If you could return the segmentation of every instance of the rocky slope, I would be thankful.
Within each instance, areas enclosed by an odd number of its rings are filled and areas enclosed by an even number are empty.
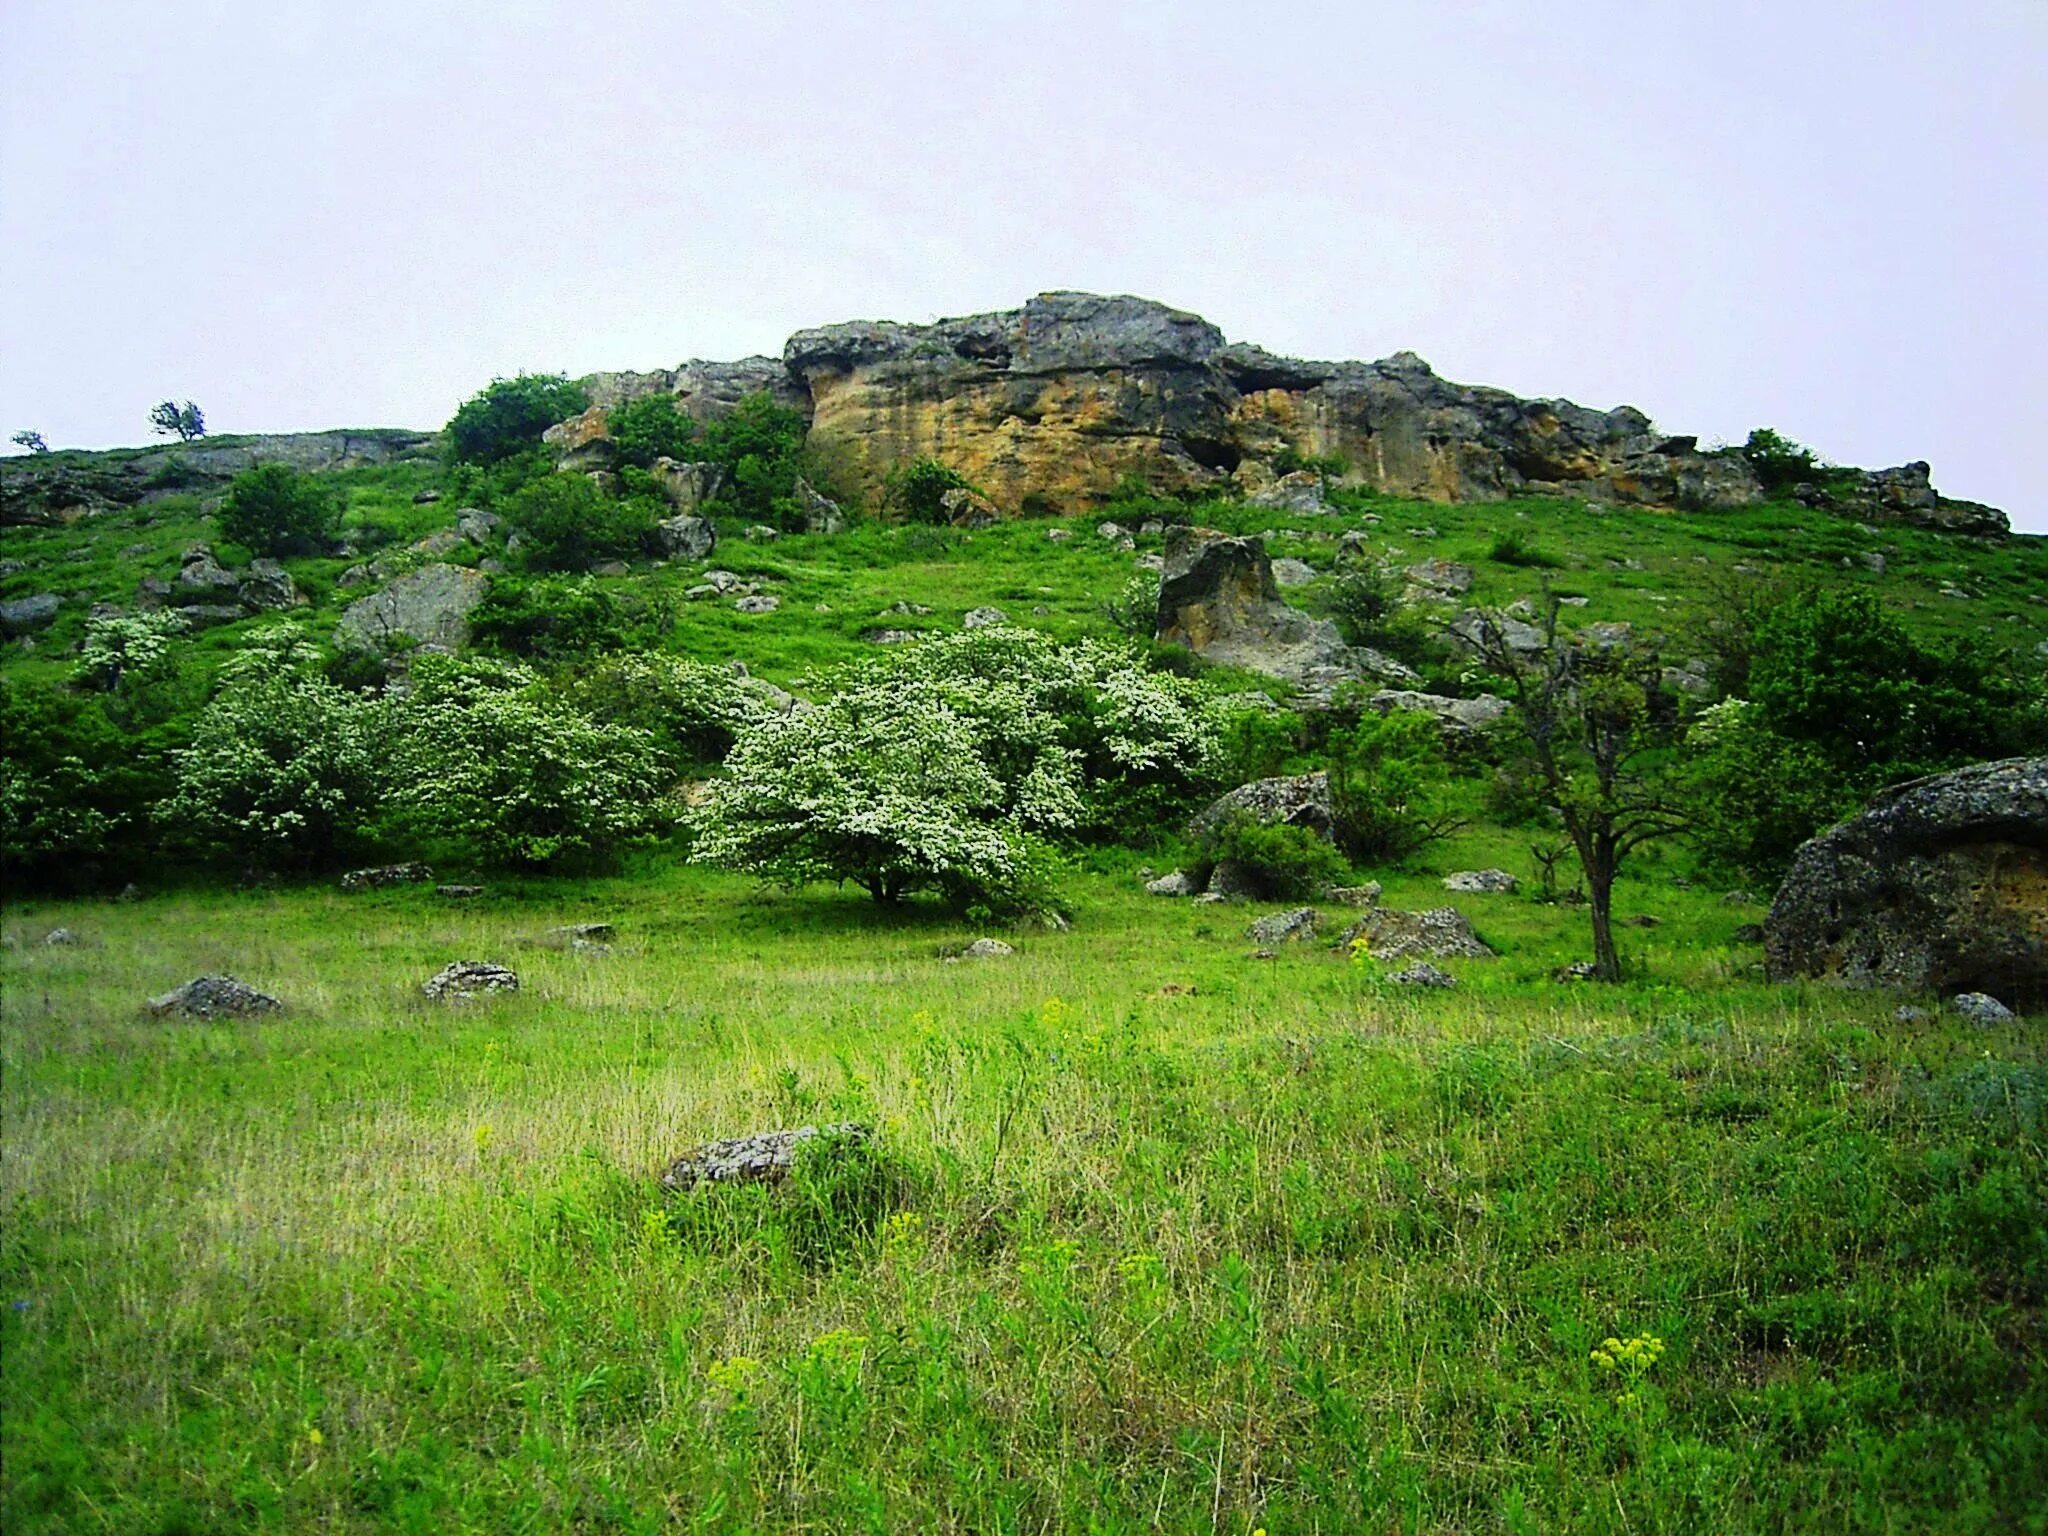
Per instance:
[[[918,325],[860,321],[797,332],[780,359],[686,363],[675,370],[597,375],[586,381],[598,406],[572,437],[580,445],[602,437],[602,408],[665,389],[693,416],[713,417],[746,391],[767,389],[809,416],[812,446],[834,465],[848,488],[872,494],[890,467],[927,454],[974,480],[1004,509],[1082,510],[1131,475],[1158,491],[1267,488],[1288,456],[1343,459],[1345,483],[1442,501],[1492,500],[1519,494],[1561,494],[1648,506],[1708,509],[1756,503],[1764,492],[1740,455],[1702,451],[1694,438],[1661,433],[1634,407],[1598,411],[1561,400],[1525,400],[1501,390],[1450,383],[1410,352],[1376,362],[1310,362],[1234,343],[1201,317],[1140,298],[1053,291],[1018,309]],[[1933,492],[1924,463],[1868,475],[1837,502],[1850,515],[1996,536],[2007,529],[2003,513]]]

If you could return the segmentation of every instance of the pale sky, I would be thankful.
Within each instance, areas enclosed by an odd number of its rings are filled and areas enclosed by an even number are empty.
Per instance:
[[[1945,493],[2003,505],[2019,528],[2048,532],[2041,460],[2048,444],[2048,0],[1414,0],[1410,3],[883,3],[180,0],[8,0],[0,40],[0,432],[36,427],[57,447],[144,442],[153,401],[194,398],[215,432],[438,424],[496,373],[624,368],[778,351],[792,329],[854,318],[926,319],[1005,307],[1051,287],[1141,294],[1202,313],[1232,337],[1300,356],[1370,359],[1413,348],[1450,379],[1646,410],[1664,429],[1731,441],[1770,424],[1837,461],[1876,467],[1925,457]]]

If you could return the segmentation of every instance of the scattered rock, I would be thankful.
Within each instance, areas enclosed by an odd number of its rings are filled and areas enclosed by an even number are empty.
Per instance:
[[[1339,943],[1347,948],[1361,938],[1368,953],[1384,962],[1418,955],[1439,958],[1452,956],[1490,957],[1495,953],[1477,938],[1468,921],[1454,908],[1444,907],[1416,912],[1377,907],[1344,932]]]
[[[422,991],[430,1000],[463,1001],[492,994],[517,992],[520,984],[516,973],[504,966],[486,962],[464,961],[451,963],[422,985]]]
[[[1185,897],[1195,895],[1197,888],[1195,880],[1185,871],[1176,870],[1146,882],[1144,888],[1148,894],[1164,897]]]
[[[815,490],[801,475],[795,481],[793,493],[804,518],[805,531],[811,534],[830,535],[842,532],[847,523],[839,503]]]
[[[1634,914],[1622,920],[1625,926],[1643,929],[1651,929],[1661,926],[1661,919],[1651,914]]]
[[[1915,1005],[1902,1005],[1895,1009],[1892,1015],[1893,1022],[1902,1025],[1910,1025],[1931,1022],[1935,1016],[1931,1010]]]
[[[1857,985],[1884,985],[1935,992],[1984,991],[2024,1008],[2048,1005],[2048,790],[2048,757],[1979,764],[1903,785],[1876,798],[1864,812],[1811,840],[1800,849],[1765,921],[1767,966],[1772,977],[1822,976]]]
[[[58,927],[46,934],[43,940],[44,946],[61,947],[79,946],[83,942],[71,929],[64,927]]]
[[[1280,558],[1272,561],[1272,571],[1276,586],[1283,588],[1294,588],[1312,583],[1319,576],[1315,569],[1302,560],[1294,558]],[[1161,557],[1161,568],[1163,571],[1163,557]]]
[[[886,615],[913,616],[929,616],[934,610],[928,605],[900,599],[881,612]]]
[[[1055,527],[1046,530],[1046,537],[1050,542],[1059,543],[1069,541],[1073,536],[1071,529]]]
[[[545,930],[534,942],[543,947],[558,949],[571,949],[582,943],[603,943],[616,937],[613,923],[591,922],[557,926]]]
[[[1445,890],[1461,893],[1512,893],[1517,889],[1518,881],[1512,873],[1495,868],[1456,872],[1444,878],[1442,884]]]
[[[964,617],[963,626],[967,629],[973,629],[1003,625],[1008,622],[1007,616],[1003,610],[992,606],[986,606],[969,610]]]
[[[739,613],[756,615],[775,612],[780,607],[780,599],[772,595],[753,595],[735,599],[733,606]]]
[[[1219,901],[1256,899],[1263,894],[1262,887],[1234,860],[1225,859],[1217,862],[1213,867],[1204,897]]]
[[[702,578],[704,584],[717,593],[722,594],[736,590],[742,585],[742,578],[732,571],[719,568],[705,571]]]
[[[1722,896],[1720,904],[1725,907],[1741,907],[1754,905],[1757,899],[1750,891],[1737,889],[1726,893]]]
[[[1597,966],[1592,961],[1577,961],[1554,969],[1551,974],[1551,980],[1560,983],[1569,983],[1595,980],[1597,974]]]
[[[1464,595],[1470,591],[1476,575],[1471,566],[1438,558],[1432,558],[1406,568],[1404,574],[1417,597],[1445,599]]]
[[[767,543],[778,541],[781,532],[772,527],[757,524],[747,527],[743,532],[743,536],[748,542]]]
[[[674,1191],[687,1191],[702,1183],[778,1183],[790,1172],[800,1147],[815,1140],[859,1150],[867,1144],[873,1132],[864,1124],[848,1122],[823,1126],[811,1126],[709,1142],[675,1159],[661,1177],[661,1186]]]
[[[1410,690],[1380,690],[1371,695],[1367,703],[1378,713],[1386,714],[1398,709],[1425,712],[1435,717],[1446,740],[1463,740],[1475,737],[1487,730],[1505,716],[1509,707],[1505,701],[1491,695],[1483,695],[1473,699],[1461,699]]]
[[[915,642],[923,638],[919,633],[900,629],[883,628],[864,632],[861,637],[866,642],[877,644],[899,644]]]
[[[483,894],[484,886],[472,884],[443,884],[436,887],[435,894],[441,898],[461,900],[474,898]]]
[[[1016,952],[1011,945],[996,939],[984,937],[973,941],[960,952],[960,957],[970,959],[994,958],[1012,955]]]
[[[397,885],[430,883],[433,879],[433,872],[430,866],[418,861],[381,866],[361,868],[344,873],[339,881],[343,891],[358,891]]]
[[[1216,799],[1189,823],[1189,833],[1198,838],[1236,815],[1248,815],[1264,824],[1285,824],[1305,827],[1326,839],[1332,836],[1334,814],[1327,771],[1257,780],[1230,791]]]
[[[1106,521],[1098,525],[1096,532],[1098,537],[1124,550],[1135,549],[1135,540],[1132,532],[1115,521]]]
[[[942,514],[949,525],[966,530],[978,530],[992,526],[1000,520],[1000,512],[983,494],[966,487],[954,487],[944,492],[940,499]]]
[[[1289,942],[1304,942],[1314,937],[1319,916],[1313,907],[1302,907],[1296,909],[1259,918],[1250,925],[1249,933],[1253,940],[1263,947],[1270,947]]]
[[[1519,656],[1533,655],[1543,651],[1545,643],[1543,633],[1534,625],[1505,613],[1492,613],[1476,608],[1467,608],[1453,618],[1446,627],[1446,635],[1455,645],[1469,653],[1478,654],[1495,638],[1512,653]]]
[[[442,498],[442,494],[439,490],[427,489],[416,493],[412,498],[414,505],[427,505],[438,503]]]
[[[1952,1010],[1970,1022],[1982,1026],[1996,1025],[2012,1021],[2016,1016],[2013,1011],[1997,998],[1981,992],[1964,992],[1951,997],[1949,1005]]]
[[[291,608],[303,600],[292,578],[278,560],[260,557],[251,562],[248,576],[238,585],[237,594],[243,606],[258,610],[279,610]]]
[[[497,531],[502,524],[502,518],[497,514],[477,508],[464,508],[457,513],[456,529],[466,539],[475,545],[484,546],[494,541]]]
[[[10,636],[28,635],[48,627],[55,619],[61,605],[61,599],[54,593],[41,593],[22,598],[0,601],[0,632]]]
[[[657,522],[654,526],[655,547],[663,557],[670,559],[697,560],[707,558],[715,548],[717,540],[715,527],[709,519],[698,515],[683,513]]]
[[[280,1001],[230,976],[206,974],[170,992],[150,999],[146,1007],[153,1014],[160,1015],[175,1012],[194,1017],[209,1018],[217,1016],[244,1017],[268,1013],[281,1008]]]
[[[218,564],[209,545],[195,543],[184,551],[176,584],[181,595],[202,599],[208,596],[233,595],[239,584],[238,578]]]
[[[600,563],[592,567],[592,574],[607,577],[622,577],[630,574],[631,568],[627,561],[614,559]]]
[[[1447,989],[1455,986],[1455,979],[1439,968],[1425,961],[1417,961],[1388,976],[1387,980],[1393,984],[1429,988]]]
[[[1326,899],[1336,904],[1359,908],[1376,906],[1382,895],[1381,882],[1371,881],[1360,886],[1327,888],[1323,894]]]

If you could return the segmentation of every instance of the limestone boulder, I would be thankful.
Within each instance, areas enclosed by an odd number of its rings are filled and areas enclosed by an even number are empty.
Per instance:
[[[868,1125],[848,1122],[830,1125],[802,1127],[710,1142],[686,1152],[672,1161],[659,1180],[664,1188],[685,1192],[705,1183],[776,1183],[785,1178],[804,1149],[822,1152],[861,1152],[873,1133]]]
[[[276,1011],[283,1006],[278,999],[227,975],[204,975],[168,993],[149,999],[148,1011],[155,1015],[177,1014],[199,1018],[256,1016]]]
[[[430,884],[434,877],[432,867],[419,861],[361,868],[345,872],[340,879],[341,890],[356,892],[409,884]]]
[[[510,968],[490,962],[460,961],[447,966],[421,985],[423,994],[434,1001],[463,1002],[498,994],[509,994],[519,991],[519,978]]]
[[[1334,815],[1328,772],[1254,780],[1217,798],[1189,823],[1189,833],[1200,839],[1234,817],[1246,815],[1266,825],[1284,824],[1303,827],[1326,839],[1332,836]]]
[[[1313,907],[1301,907],[1259,918],[1250,925],[1249,936],[1263,948],[1274,948],[1289,942],[1304,942],[1314,937],[1319,916]]]
[[[655,460],[651,472],[669,503],[680,516],[693,516],[702,512],[723,486],[725,475],[722,465],[706,462],[683,462],[664,456]]]
[[[795,483],[793,494],[804,519],[805,531],[812,534],[836,534],[844,530],[847,521],[839,503],[817,491],[800,476]]]
[[[455,652],[469,641],[469,615],[484,598],[489,578],[472,569],[445,564],[429,564],[400,577],[381,590],[351,604],[343,613],[336,637],[344,645],[363,650],[385,651],[407,642],[416,647]]]
[[[1484,695],[1471,699],[1454,698],[1415,690],[1378,690],[1368,698],[1368,706],[1382,714],[1403,710],[1426,713],[1434,717],[1447,740],[1465,740],[1477,737],[1499,722],[1508,712],[1508,704],[1494,695]]]
[[[61,599],[55,593],[41,593],[0,602],[0,633],[10,636],[30,635],[48,627],[56,618],[61,606]]]
[[[1376,907],[1345,931],[1339,942],[1347,947],[1362,939],[1367,952],[1377,960],[1392,961],[1416,957],[1491,957],[1494,952],[1477,937],[1468,921],[1454,908],[1444,907],[1415,912]]]
[[[1878,797],[1866,810],[1801,846],[1764,922],[1766,966],[1773,978],[1822,977],[1847,983],[1943,992],[1981,991],[2024,1009],[2048,1006],[2048,758],[2027,758],[1980,764],[1905,784]]]
[[[1156,615],[1156,636],[1161,642],[1183,646],[1211,661],[1246,668],[1288,681],[1306,706],[1328,706],[1339,687],[1364,680],[1403,685],[1419,680],[1412,670],[1371,650],[1347,646],[1332,621],[1311,617],[1282,600],[1261,538],[1236,537],[1207,529],[1177,526],[1167,530]]]
[[[707,517],[683,513],[657,522],[654,527],[654,536],[659,554],[668,559],[697,560],[708,558],[715,549],[717,538],[715,526]]]

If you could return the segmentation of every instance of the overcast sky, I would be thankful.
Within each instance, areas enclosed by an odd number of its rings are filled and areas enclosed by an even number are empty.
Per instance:
[[[2018,527],[2048,531],[2041,459],[2048,450],[2048,0],[1410,0],[1399,3],[859,3],[351,0],[8,0],[0,52],[0,434],[36,427],[57,447],[144,441],[148,406],[167,395],[199,401],[216,432],[439,423],[495,373],[653,366],[778,350],[791,329],[851,318],[923,319],[1013,306],[1049,287],[1138,293],[1200,312],[1236,338],[1304,356],[1372,358],[1413,348],[1449,378],[1648,411],[1665,429],[1733,440],[1768,423],[1841,462],[1877,466],[1926,457],[1946,493],[2004,505]]]

